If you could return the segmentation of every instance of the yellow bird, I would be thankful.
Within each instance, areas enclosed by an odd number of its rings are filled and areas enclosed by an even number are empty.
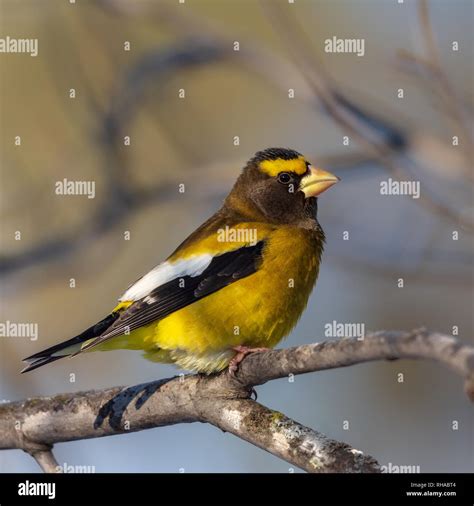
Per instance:
[[[259,152],[247,163],[221,208],[184,241],[168,258],[129,287],[119,300],[118,304],[108,316],[76,337],[24,359],[28,364],[22,372],[30,371],[60,358],[97,350],[105,351],[121,349],[143,350],[145,358],[159,362],[173,363],[184,369],[207,373],[219,372],[228,366],[232,374],[246,354],[274,346],[291,331],[302,314],[317,278],[324,241],[324,234],[317,220],[317,196],[337,182],[339,178],[321,169],[313,167],[300,153],[290,149],[270,148]]]

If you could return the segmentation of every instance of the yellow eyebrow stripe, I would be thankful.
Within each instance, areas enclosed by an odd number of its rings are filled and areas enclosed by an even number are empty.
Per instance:
[[[306,159],[302,156],[298,156],[300,157],[294,159],[288,160],[279,158],[272,160],[263,160],[259,165],[261,170],[268,175],[272,177],[276,176],[281,172],[292,172],[300,175],[304,174],[307,170]]]

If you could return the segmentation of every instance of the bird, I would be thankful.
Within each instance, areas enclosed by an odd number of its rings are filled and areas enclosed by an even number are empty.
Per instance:
[[[258,152],[247,162],[219,210],[185,239],[168,258],[128,287],[110,314],[77,336],[25,358],[26,366],[21,372],[30,371],[67,356],[71,357],[91,351],[141,350],[145,358],[155,362],[173,364],[182,369],[204,374],[212,374],[228,369],[229,373],[235,375],[241,361],[249,354],[273,348],[294,328],[305,308],[318,276],[325,236],[317,218],[318,196],[339,181],[339,177],[311,164],[300,152],[286,148],[269,148]]]

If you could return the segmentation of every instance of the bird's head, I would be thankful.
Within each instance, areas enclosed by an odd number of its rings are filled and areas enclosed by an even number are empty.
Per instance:
[[[257,152],[253,158],[249,160],[228,198],[226,204],[247,215],[261,215],[269,221],[275,223],[296,223],[315,216],[316,208],[316,197],[339,181],[338,177],[326,171],[315,167],[298,152],[290,149],[278,148],[270,148],[265,150]]]

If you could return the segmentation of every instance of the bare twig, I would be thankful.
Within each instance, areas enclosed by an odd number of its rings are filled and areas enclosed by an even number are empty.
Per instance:
[[[370,156],[374,156],[390,173],[392,177],[398,180],[414,177],[413,170],[415,164],[407,157],[405,151],[410,139],[395,135],[396,142],[393,142],[393,134],[397,134],[395,129],[389,127],[389,123],[381,120],[345,96],[338,88],[322,63],[312,51],[304,32],[293,17],[286,11],[281,3],[264,1],[262,5],[274,26],[275,31],[285,37],[292,59],[307,82],[312,87],[314,94],[331,118],[351,136]],[[474,233],[474,222],[468,217],[447,205],[436,195],[431,193],[426,187],[417,202],[430,211],[452,222],[462,226],[467,231]],[[421,178],[418,173],[416,177]]]
[[[330,439],[324,435],[293,420],[281,413],[270,409],[249,399],[219,401],[220,409],[211,411],[204,417],[206,421],[247,441],[309,472],[315,473],[322,472],[342,472],[346,473],[363,472],[381,472],[376,459],[366,455],[344,443]]]
[[[435,360],[447,366],[464,378],[467,395],[474,400],[474,348],[463,344],[453,337],[420,329],[413,331],[381,331],[367,334],[363,340],[351,338],[253,354],[242,362],[235,378],[226,373],[211,376],[195,375],[182,376],[130,387],[118,387],[102,390],[62,394],[0,405],[0,449],[19,448],[31,452],[32,445],[40,445],[40,450],[60,442],[114,435],[178,423],[206,422],[231,433],[309,472],[366,472],[379,470],[376,461],[343,443],[331,440],[325,436],[251,400],[253,387],[274,379],[326,369],[337,368],[374,360],[391,360],[403,358]]]
[[[469,164],[472,160],[472,141],[470,132],[464,118],[460,102],[447,74],[444,70],[441,61],[441,59],[430,19],[428,4],[426,0],[419,0],[419,6],[418,8],[421,28],[426,46],[426,50],[431,67],[435,72],[437,79],[435,82],[439,85],[441,91],[441,95],[445,95],[450,115],[456,122],[461,131],[462,142],[461,143],[462,147],[466,148],[467,159]]]
[[[264,47],[246,44],[239,52],[232,51],[231,40],[224,30],[220,30],[206,20],[162,4],[152,4],[156,22],[180,27],[182,33],[194,34],[194,38],[170,48],[145,54],[123,78],[106,112],[94,108],[101,126],[106,158],[104,173],[107,179],[107,196],[97,212],[75,233],[49,239],[22,252],[0,257],[0,275],[9,274],[28,266],[65,257],[75,253],[146,205],[163,200],[165,193],[161,184],[146,190],[138,189],[128,181],[129,163],[118,144],[124,125],[129,125],[132,115],[137,113],[146,84],[161,85],[165,78],[183,69],[228,61],[263,76],[269,84],[277,86],[286,93],[290,86],[298,90],[297,97],[330,115],[336,123],[361,144],[365,152],[364,158],[384,165],[395,179],[421,178],[422,174],[414,171],[415,163],[403,156],[412,137],[395,126],[392,121],[376,117],[355,101],[346,97],[311,50],[302,36],[303,32],[277,3],[266,4],[267,11],[274,23],[282,28],[277,32],[287,38],[293,58],[291,62]],[[459,211],[446,204],[428,185],[423,185],[423,192],[416,201],[432,212],[449,221],[463,226],[468,231],[474,230],[474,224],[467,214]],[[130,7],[128,2],[113,2],[102,0],[98,5],[117,14],[151,15],[144,5]],[[455,98],[448,81],[448,87],[442,86],[451,99]],[[359,167],[360,163],[356,163],[347,167]]]
[[[44,449],[46,450],[27,451],[36,461],[42,470],[46,473],[60,473],[60,467],[57,462],[53,454],[52,449]]]
[[[409,72],[415,71],[419,76],[423,77],[423,82],[436,96],[436,102],[441,104],[446,113],[446,117],[452,121],[453,132],[460,137],[460,147],[465,159],[464,174],[472,183],[473,177],[472,171],[473,145],[473,139],[468,125],[473,120],[469,113],[469,109],[465,104],[463,99],[455,90],[448,75],[443,66],[438,46],[431,21],[427,0],[418,0],[418,16],[425,47],[425,55],[419,55],[403,49],[398,51],[398,56],[401,61],[406,64],[403,69]]]

